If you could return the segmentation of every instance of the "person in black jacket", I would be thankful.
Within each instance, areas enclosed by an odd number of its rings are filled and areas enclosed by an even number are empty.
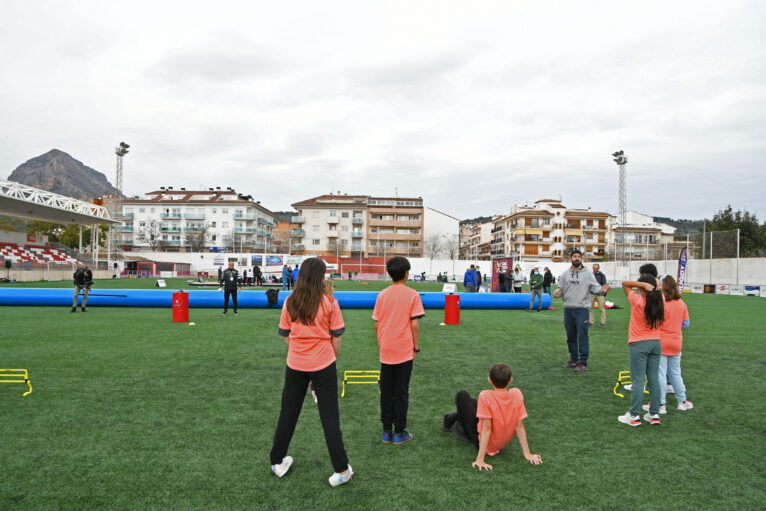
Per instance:
[[[73,276],[73,282],[75,287],[71,312],[76,312],[79,292],[82,290],[83,294],[83,299],[81,307],[81,312],[87,312],[87,301],[89,292],[93,282],[93,277],[92,272],[88,266],[76,270]]]
[[[551,289],[553,281],[553,276],[551,272],[548,267],[544,267],[543,284],[543,293],[551,295]]]
[[[238,316],[238,307],[237,294],[238,290],[241,290],[238,270],[234,268],[235,264],[235,260],[230,260],[228,264],[228,268],[222,272],[221,278],[219,282],[224,287],[224,309],[222,315],[226,315],[228,310],[229,296],[232,296],[234,315]]]

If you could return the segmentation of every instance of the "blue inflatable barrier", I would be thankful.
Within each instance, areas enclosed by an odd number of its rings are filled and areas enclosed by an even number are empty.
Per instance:
[[[166,289],[140,290],[129,289],[93,289],[89,295],[88,306],[129,307],[171,307],[174,290]],[[0,288],[0,306],[72,306],[73,289],[30,288]],[[529,305],[530,294],[526,293],[459,293],[461,309],[526,309]],[[338,300],[341,308],[373,308],[379,292],[369,291],[338,291],[333,294]],[[189,308],[221,308],[223,304],[223,293],[212,290],[189,290]],[[259,290],[246,290],[238,293],[238,308],[269,308],[265,291]],[[445,293],[437,292],[419,293],[425,309],[444,309]],[[549,308],[551,304],[551,295],[543,294],[543,309]],[[277,307],[281,307],[289,292],[280,292]]]

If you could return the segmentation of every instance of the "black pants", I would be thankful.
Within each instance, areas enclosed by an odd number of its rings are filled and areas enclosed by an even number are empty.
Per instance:
[[[467,391],[461,390],[455,396],[456,413],[448,414],[445,420],[445,426],[450,427],[457,422],[456,430],[461,436],[478,447],[479,443],[478,432],[477,427],[478,423],[478,419],[476,415],[477,409],[477,400],[470,397]]]
[[[314,389],[317,395],[319,414],[324,433],[326,443],[334,471],[339,473],[348,470],[348,459],[343,442],[339,416],[337,374],[335,361],[329,366],[317,372],[302,372],[286,367],[280,414],[270,455],[270,460],[272,465],[281,463],[287,452],[298,421],[309,383],[313,382]]]
[[[237,289],[230,290],[228,289],[224,289],[224,314],[228,309],[229,296],[232,296],[233,306],[234,312],[237,313],[238,306],[237,295]]]
[[[380,396],[381,420],[384,431],[390,431],[393,427],[396,433],[401,433],[406,429],[409,400],[409,385],[414,361],[411,360],[403,363],[391,365],[381,363]]]

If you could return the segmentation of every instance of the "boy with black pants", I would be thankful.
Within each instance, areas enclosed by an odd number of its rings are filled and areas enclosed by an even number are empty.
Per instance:
[[[380,391],[381,421],[383,425],[382,442],[386,443],[403,444],[413,439],[413,435],[406,431],[409,396],[409,383],[415,358],[420,350],[419,339],[419,319],[426,315],[418,292],[405,286],[409,276],[410,264],[405,257],[393,257],[386,263],[387,271],[394,283],[379,293],[374,309],[372,317],[376,322],[376,330],[381,366]]]
[[[480,392],[478,400],[472,399],[466,390],[458,392],[455,399],[458,412],[445,415],[443,424],[445,431],[450,431],[453,426],[462,437],[476,446],[478,450],[477,456],[472,466],[480,469],[492,470],[493,466],[484,461],[486,455],[495,456],[517,435],[524,456],[531,464],[542,464],[542,456],[530,453],[523,421],[527,416],[522,393],[518,388],[506,388],[512,381],[511,369],[509,365],[501,363],[491,367],[488,380],[494,388]]]

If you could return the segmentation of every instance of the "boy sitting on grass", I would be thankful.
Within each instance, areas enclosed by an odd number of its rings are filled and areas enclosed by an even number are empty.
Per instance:
[[[492,470],[493,466],[484,461],[485,455],[494,456],[510,442],[516,433],[524,456],[531,464],[542,464],[542,456],[530,453],[523,421],[527,416],[522,393],[518,388],[505,388],[513,381],[510,366],[502,362],[491,367],[488,380],[494,387],[490,390],[484,390],[479,395],[478,402],[465,391],[458,392],[455,399],[458,412],[444,415],[444,427],[447,432],[455,425],[459,434],[478,447],[478,454],[471,467]]]

